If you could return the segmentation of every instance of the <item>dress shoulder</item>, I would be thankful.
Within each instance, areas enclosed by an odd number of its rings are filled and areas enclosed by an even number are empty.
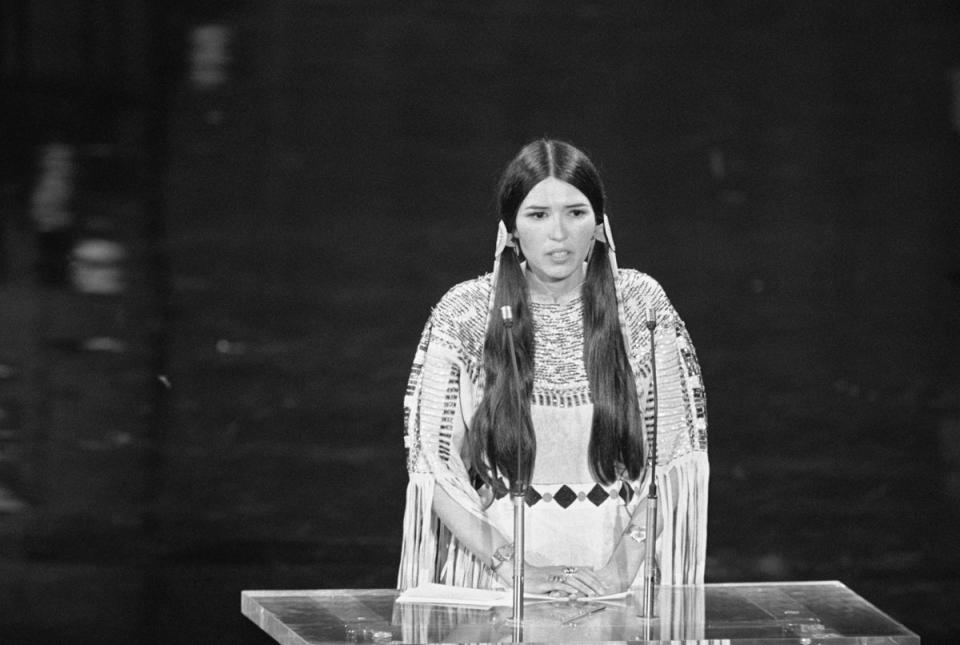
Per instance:
[[[477,310],[473,313],[481,312],[485,314],[491,286],[491,274],[484,275],[458,283],[447,290],[438,303],[436,308],[445,309],[451,309],[465,312],[469,310]]]
[[[625,303],[646,305],[652,300],[649,304],[653,304],[661,299],[665,299],[666,295],[660,283],[650,275],[634,269],[626,269],[620,268],[617,275],[618,288]]]
[[[672,322],[675,317],[675,312],[664,290],[657,280],[645,273],[632,269],[619,269],[617,280],[617,288],[620,298],[621,312],[620,310],[621,321],[634,341],[638,340],[645,332],[645,324],[649,309],[652,308],[656,313],[657,320],[662,323]]]
[[[457,352],[462,360],[467,361],[481,357],[485,337],[491,282],[491,273],[456,284],[447,291],[433,309],[430,317],[431,337],[437,342]]]
[[[468,325],[479,319],[480,324],[484,325],[486,321],[491,285],[490,273],[479,277],[458,283],[449,289],[441,298],[432,311],[433,325],[443,327],[449,325],[457,326]]]

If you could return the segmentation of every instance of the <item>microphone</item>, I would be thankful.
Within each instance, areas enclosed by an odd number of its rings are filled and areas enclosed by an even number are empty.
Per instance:
[[[656,546],[658,515],[658,495],[656,477],[658,439],[657,435],[658,419],[658,400],[655,332],[657,324],[655,307],[648,305],[646,312],[646,326],[649,332],[651,364],[651,390],[653,402],[652,426],[650,430],[650,453],[648,457],[650,476],[647,503],[645,557],[645,571],[643,589],[643,615],[649,618],[654,617],[657,579]]]
[[[522,640],[522,626],[524,607],[523,603],[524,593],[524,503],[526,484],[521,476],[522,462],[522,442],[518,440],[522,423],[522,395],[513,337],[513,316],[512,309],[508,304],[499,309],[508,341],[508,349],[510,356],[515,390],[517,435],[516,456],[517,460],[515,475],[511,484],[511,500],[514,506],[514,540],[513,599],[512,597],[514,637],[515,642]]]
[[[511,306],[505,305],[500,308],[502,322],[506,333],[515,389],[515,397],[517,416],[515,422],[519,428],[521,424],[522,396],[512,329],[513,329],[513,315]],[[524,493],[525,485],[521,476],[522,459],[521,450],[521,445],[518,441],[516,454],[517,460],[514,481],[511,481],[511,493]]]

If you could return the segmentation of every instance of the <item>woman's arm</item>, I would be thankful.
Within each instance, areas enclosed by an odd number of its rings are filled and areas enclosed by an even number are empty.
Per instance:
[[[490,522],[485,512],[487,504],[473,487],[463,455],[469,414],[474,409],[474,388],[467,375],[472,373],[468,358],[475,352],[469,343],[483,340],[464,338],[465,332],[449,322],[459,320],[450,310],[462,317],[463,303],[448,295],[434,311],[424,330],[413,365],[405,399],[405,425],[409,475],[401,563],[397,586],[402,589],[429,582],[443,582],[473,587],[507,586],[511,584],[513,571],[512,536],[505,535]],[[527,565],[525,569],[525,589],[538,593],[560,592],[585,594],[602,592],[602,583],[587,569],[564,575],[565,566],[535,567]]]
[[[624,274],[624,300],[628,303],[626,319],[635,359],[649,361],[649,332],[645,329],[646,307],[652,307],[657,313],[656,340],[657,388],[657,444],[658,531],[657,558],[664,584],[702,584],[704,574],[709,467],[707,455],[707,424],[705,395],[697,356],[685,326],[659,284],[648,276],[634,272]],[[643,534],[646,518],[645,500],[649,485],[649,473],[645,473],[645,480],[637,496],[628,529],[618,539],[610,561],[600,570],[604,578],[623,588],[635,584],[645,555],[645,541],[652,538]],[[653,425],[651,393],[648,387],[637,387],[641,394],[643,416],[648,431]],[[638,365],[639,375],[650,375],[650,365]]]
[[[461,390],[469,385],[459,378],[465,371],[452,356],[445,351],[428,352],[421,368],[420,404],[417,416],[420,424],[421,449],[436,441],[436,450],[421,454],[415,469],[428,472],[433,476],[432,511],[458,543],[457,547],[466,549],[486,575],[495,577],[489,584],[512,585],[514,561],[514,546],[512,536],[505,535],[490,522],[485,512],[486,503],[472,486],[467,467],[462,458],[462,443],[466,430],[462,409],[466,396]],[[525,564],[525,590],[535,593],[551,593],[593,595],[606,592],[606,586],[588,569],[582,568],[573,573],[563,573],[570,568],[563,566],[536,567]]]
[[[512,586],[515,553],[513,541],[499,531],[489,522],[468,512],[444,491],[443,487],[439,486],[435,489],[433,507],[437,515],[463,545],[487,565],[504,587]],[[554,593],[564,596],[573,595],[602,595],[617,590],[609,587],[606,581],[590,569],[582,567],[569,567],[562,565],[540,567],[524,563],[524,588],[526,592],[543,594]]]
[[[469,538],[478,523],[488,524],[479,495],[470,484],[467,470],[460,457],[460,449],[465,429],[462,417],[463,397],[470,395],[461,386],[461,375],[467,373],[464,363],[466,339],[460,338],[450,302],[456,296],[448,293],[432,313],[423,331],[410,374],[404,404],[404,425],[409,479],[404,519],[403,540],[398,585],[400,589],[432,582],[455,582],[464,586],[489,587],[494,581],[486,568],[484,542],[489,543],[493,534],[488,527],[486,540],[473,542],[476,552],[458,541]],[[442,497],[447,503],[440,502],[444,509],[451,509],[439,525],[435,500]],[[456,542],[448,546],[451,532]]]
[[[640,494],[644,497],[635,505],[627,527],[618,538],[609,560],[597,573],[606,586],[616,591],[623,591],[631,587],[639,574],[645,558],[648,538],[647,515],[648,501],[647,490],[643,489]],[[663,507],[658,504],[657,523],[657,537],[661,536],[664,528],[664,516]]]

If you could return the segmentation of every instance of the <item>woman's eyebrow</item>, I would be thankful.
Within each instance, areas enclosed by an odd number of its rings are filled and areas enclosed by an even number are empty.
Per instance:
[[[590,205],[586,203],[574,203],[572,204],[563,204],[562,207],[567,209],[574,208],[585,208]],[[550,206],[536,205],[531,205],[524,206],[523,210],[548,210]]]

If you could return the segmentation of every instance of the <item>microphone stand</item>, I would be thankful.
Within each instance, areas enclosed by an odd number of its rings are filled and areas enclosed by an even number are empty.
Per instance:
[[[657,386],[656,349],[654,334],[656,327],[656,313],[653,307],[648,307],[646,324],[650,338],[651,366],[651,380],[653,399],[653,421],[651,431],[651,449],[648,461],[650,470],[650,481],[647,500],[645,556],[645,572],[643,584],[643,605],[642,616],[649,618],[655,617],[655,602],[658,582],[656,572],[656,546],[658,515],[658,495],[656,479],[657,453],[658,397]]]
[[[526,483],[521,476],[522,461],[521,456],[521,443],[517,443],[517,463],[515,481],[511,481],[511,499],[514,511],[514,543],[512,617],[514,643],[522,641],[522,625],[524,609],[524,522]],[[501,307],[501,316],[507,336],[513,376],[516,391],[515,395],[517,410],[517,424],[522,425],[521,413],[522,409],[522,394],[512,331],[513,325],[512,309],[509,305]]]

